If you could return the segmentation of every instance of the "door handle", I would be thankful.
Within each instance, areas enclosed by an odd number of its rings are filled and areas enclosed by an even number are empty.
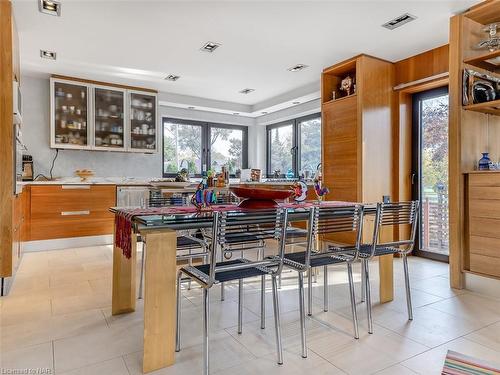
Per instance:
[[[77,216],[90,215],[90,210],[83,210],[81,211],[63,211],[61,212],[61,216]]]
[[[67,190],[86,190],[90,189],[90,185],[61,185],[61,188]]]
[[[415,180],[416,174],[414,173],[412,173],[410,177],[411,179],[411,184],[413,185],[415,184]]]

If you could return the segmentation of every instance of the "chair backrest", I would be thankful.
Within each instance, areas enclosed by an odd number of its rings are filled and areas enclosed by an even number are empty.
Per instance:
[[[288,223],[288,210],[280,208],[261,210],[214,212],[212,232],[212,238],[217,240],[211,242],[211,247],[209,277],[209,285],[213,284],[216,280],[215,273],[220,271],[260,267],[273,267],[275,273],[280,273],[282,269],[285,249],[286,237],[286,227]],[[235,264],[220,266],[216,266],[219,249],[225,245],[237,243],[243,245],[248,244],[248,250],[256,240],[265,240],[268,239],[277,239],[279,244],[275,254],[264,259],[254,261],[246,259],[242,262]]]
[[[414,201],[383,203],[378,203],[376,211],[373,236],[372,241],[372,257],[375,252],[376,247],[393,247],[398,248],[405,247],[405,253],[410,253],[413,249],[417,228],[419,212],[419,200]],[[410,230],[408,232],[408,236],[401,238],[397,241],[384,242],[380,242],[380,231],[383,226],[401,226],[403,225],[410,226]]]
[[[329,254],[339,256],[344,254],[346,260],[356,260],[358,256],[361,243],[364,211],[362,205],[355,204],[347,206],[321,206],[315,207],[308,227],[311,228],[308,235],[308,243],[306,253],[306,266],[308,267],[310,263],[310,258],[313,247],[313,241],[316,236],[321,235],[340,233],[354,233],[354,243],[346,244],[326,251],[322,256]]]

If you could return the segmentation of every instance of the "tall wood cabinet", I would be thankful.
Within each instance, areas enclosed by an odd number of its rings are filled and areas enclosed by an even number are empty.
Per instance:
[[[392,126],[391,105],[393,98],[394,67],[392,63],[366,55],[361,55],[322,70],[322,164],[324,184],[331,190],[326,199],[370,203],[381,201],[384,196],[391,196],[392,180]],[[344,97],[339,89],[342,79],[349,76],[354,80],[354,93]]]
[[[449,120],[449,206],[451,287],[461,288],[465,286],[464,273],[476,273],[485,276],[500,278],[500,274],[496,268],[500,265],[500,252],[498,248],[498,231],[500,220],[500,210],[498,195],[500,184],[498,172],[486,172],[478,173],[474,171],[482,152],[489,152],[492,161],[496,162],[500,160],[500,99],[482,103],[469,103],[463,99],[464,87],[464,70],[466,69],[500,78],[500,66],[496,63],[499,52],[477,49],[478,42],[488,38],[488,34],[484,31],[488,24],[500,21],[500,1],[484,1],[464,13],[452,17],[450,21],[450,80],[449,93],[450,97]]]

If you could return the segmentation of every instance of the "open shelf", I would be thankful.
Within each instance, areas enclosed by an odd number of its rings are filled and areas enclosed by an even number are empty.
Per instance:
[[[352,59],[325,69],[322,75],[322,100],[323,104],[331,102],[355,95],[355,91],[352,95],[347,96],[344,92],[340,91],[340,85],[342,80],[350,75],[353,80],[354,87],[356,87],[356,71],[357,59]]]
[[[488,70],[494,72],[500,72],[500,50],[484,53],[478,56],[472,57],[464,60],[464,63],[480,68]],[[491,60],[496,60],[496,64],[494,61]]]
[[[333,99],[323,103],[323,105],[330,105],[334,103],[342,101],[347,99],[354,98],[357,96],[356,93],[355,93],[348,96],[341,97],[336,99]]]
[[[474,111],[483,113],[496,115],[500,115],[500,100],[494,100],[496,101],[492,101],[481,103],[473,104],[465,106],[463,106],[463,109],[471,111]]]

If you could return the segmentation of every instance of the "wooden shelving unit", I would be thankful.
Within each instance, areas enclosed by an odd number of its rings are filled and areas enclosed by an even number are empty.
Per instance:
[[[477,56],[471,57],[464,60],[464,63],[470,65],[483,69],[493,72],[500,72],[500,50],[491,52],[483,53]],[[498,62],[497,64],[491,61],[496,59]]]
[[[487,114],[495,115],[499,116],[500,114],[500,100],[494,100],[496,101],[491,101],[487,102],[468,105],[463,107],[463,109],[471,111],[479,112]]]
[[[493,161],[500,159],[500,100],[462,106],[462,101],[464,69],[476,68],[479,72],[498,77],[499,66],[487,60],[500,58],[500,51],[477,51],[476,45],[487,36],[484,30],[487,24],[500,21],[500,1],[484,1],[462,14],[454,16],[450,19],[450,82],[449,91],[450,95],[449,122],[449,212],[450,234],[450,281],[452,288],[465,288],[464,273],[476,272],[489,277],[495,277],[499,275],[491,266],[500,265],[499,237],[494,231],[487,232],[482,229],[490,227],[477,224],[485,217],[494,224],[500,221],[500,200],[492,197],[500,196],[500,180],[491,173],[467,173],[475,167],[483,152],[488,152]],[[472,219],[480,216],[480,220]]]

